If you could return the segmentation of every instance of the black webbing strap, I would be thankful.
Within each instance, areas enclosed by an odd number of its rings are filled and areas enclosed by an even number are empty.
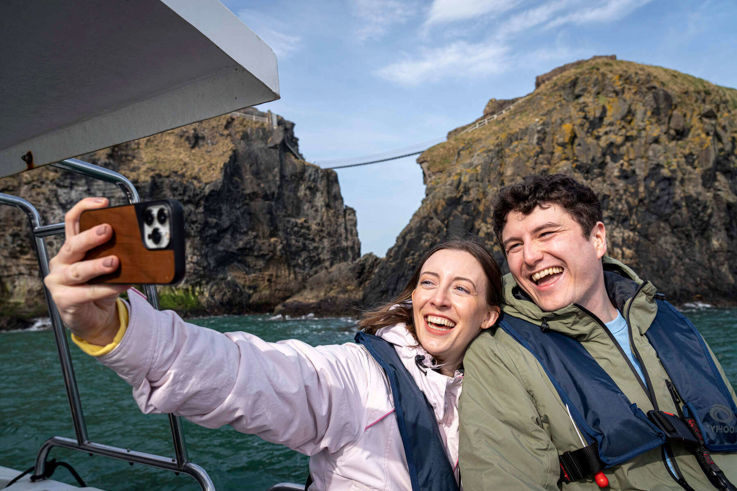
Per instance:
[[[563,482],[568,483],[592,478],[598,472],[603,469],[604,465],[599,458],[597,444],[594,443],[586,447],[573,451],[566,452],[559,456],[559,460],[561,471],[559,482]]]
[[[692,452],[707,478],[717,489],[727,491],[737,491],[736,487],[727,479],[723,472],[713,460],[705,445],[703,437],[695,420],[691,418],[680,417],[663,411],[648,411],[648,418],[664,432],[668,441],[679,442]]]
[[[719,490],[728,491],[737,491],[737,489],[727,478],[723,472],[713,460],[709,452],[705,446],[703,437],[694,418],[684,418],[686,422],[698,440],[698,444],[693,452],[697,461],[710,482]]]

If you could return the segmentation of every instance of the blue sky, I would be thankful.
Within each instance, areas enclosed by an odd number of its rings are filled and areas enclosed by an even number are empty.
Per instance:
[[[487,100],[518,97],[533,91],[535,76],[565,63],[598,55],[616,54],[619,59],[663,66],[704,78],[719,85],[737,88],[737,3],[732,0],[563,0],[545,2],[525,0],[362,0],[290,1],[223,0],[226,6],[273,48],[278,58],[282,100],[258,106],[262,110],[269,109],[294,122],[300,148],[306,160],[326,167],[339,161],[416,149],[444,139],[447,132],[480,117]],[[414,156],[381,164],[337,170],[345,204],[356,209],[362,251],[384,256],[425,196],[422,175]]]

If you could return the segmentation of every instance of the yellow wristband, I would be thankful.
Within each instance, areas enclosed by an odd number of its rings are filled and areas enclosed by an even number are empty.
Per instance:
[[[97,357],[104,355],[108,353],[117,347],[126,332],[129,320],[129,313],[126,305],[120,298],[116,298],[116,303],[120,326],[112,342],[104,346],[96,345],[88,342],[83,339],[78,337],[74,334],[71,335],[72,341],[84,352],[89,355]]]

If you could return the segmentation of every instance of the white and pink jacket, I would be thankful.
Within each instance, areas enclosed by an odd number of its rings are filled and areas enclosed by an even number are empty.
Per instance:
[[[136,292],[130,290],[129,326],[119,345],[109,353],[98,358],[105,365],[113,369],[132,386],[135,399],[143,413],[175,413],[203,426],[213,428],[229,425],[241,432],[255,434],[268,441],[285,445],[310,457],[311,489],[347,490],[374,489],[397,490],[411,488],[402,442],[394,414],[390,389],[382,369],[362,346],[353,343],[313,347],[297,340],[268,343],[253,335],[242,332],[221,333],[187,323],[171,311],[157,312]],[[449,460],[458,475],[458,400],[461,390],[462,375],[458,372],[453,378],[416,366],[416,355],[424,356],[428,366],[431,358],[416,342],[403,324],[382,329],[376,334],[394,345],[402,361],[433,407]]]

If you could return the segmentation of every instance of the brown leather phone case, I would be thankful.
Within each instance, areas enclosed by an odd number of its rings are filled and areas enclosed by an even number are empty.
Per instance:
[[[110,224],[113,228],[113,236],[111,240],[87,252],[84,259],[92,259],[115,254],[120,260],[120,267],[113,273],[100,276],[90,282],[95,283],[140,284],[169,284],[179,282],[184,275],[184,246],[183,215],[181,206],[176,200],[159,200],[148,202],[84,211],[80,218],[80,229],[85,230],[103,223]],[[161,243],[160,247],[152,243],[151,225],[144,227],[146,209],[163,210],[167,217],[163,223],[159,223],[154,215],[153,228],[160,228],[168,239],[166,244]]]

